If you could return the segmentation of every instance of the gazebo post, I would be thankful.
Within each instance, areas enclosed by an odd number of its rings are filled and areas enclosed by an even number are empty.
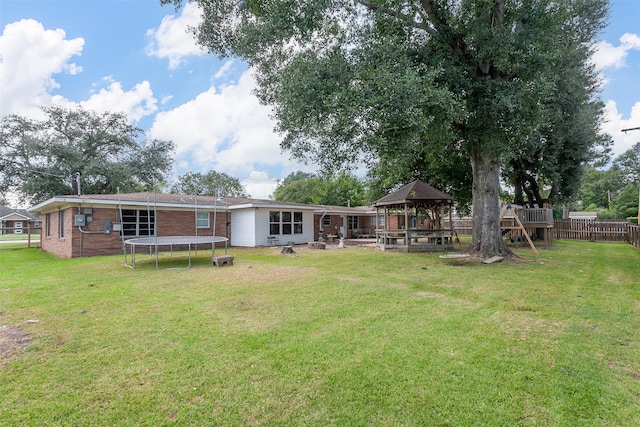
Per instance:
[[[405,218],[405,242],[404,242],[408,252],[410,244],[409,231],[409,214],[408,210],[409,208],[408,203],[405,202],[404,206]]]

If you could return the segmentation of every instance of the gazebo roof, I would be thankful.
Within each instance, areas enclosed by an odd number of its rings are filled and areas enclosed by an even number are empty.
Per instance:
[[[419,180],[416,180],[385,196],[373,203],[373,207],[394,206],[402,206],[406,205],[421,206],[450,205],[456,202],[454,198]]]

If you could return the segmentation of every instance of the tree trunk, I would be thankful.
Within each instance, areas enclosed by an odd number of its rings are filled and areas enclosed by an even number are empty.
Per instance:
[[[472,242],[470,250],[471,254],[484,258],[488,258],[498,255],[512,255],[511,251],[506,246],[502,239],[500,224],[500,204],[499,200],[500,178],[500,166],[498,160],[489,158],[480,154],[473,154],[471,160],[473,175],[472,200],[473,218],[473,227]]]

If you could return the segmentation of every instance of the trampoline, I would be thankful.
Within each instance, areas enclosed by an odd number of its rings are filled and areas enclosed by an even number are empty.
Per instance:
[[[156,261],[156,268],[158,268],[158,252],[157,247],[162,246],[170,246],[171,254],[173,256],[173,246],[176,245],[188,246],[188,266],[185,268],[191,268],[191,249],[192,245],[205,244],[212,244],[212,253],[215,249],[215,243],[228,242],[228,238],[217,236],[167,236],[165,237],[154,237],[136,238],[124,240],[124,244],[130,246],[131,265],[127,263],[127,251],[125,246],[124,251],[124,258],[125,266],[131,268],[135,268],[136,262],[136,246],[155,247]]]

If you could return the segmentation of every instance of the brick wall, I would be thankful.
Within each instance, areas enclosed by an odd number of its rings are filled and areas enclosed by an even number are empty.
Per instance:
[[[50,213],[50,223],[51,225],[50,236],[41,236],[41,249],[58,257],[68,258],[72,257],[72,233],[73,217],[72,213],[73,209],[69,208],[64,211],[64,223],[65,237],[61,238],[59,236],[59,225],[60,211],[55,211]]]
[[[115,208],[93,208],[90,216],[92,220],[82,227],[83,232],[77,227],[73,225],[75,215],[79,213],[77,208],[67,208],[65,212],[65,236],[62,240],[58,236],[58,212],[51,212],[51,237],[42,236],[41,247],[43,251],[51,253],[59,257],[82,257],[123,253],[122,241],[119,231],[113,231],[113,225],[119,223],[119,210]],[[195,229],[195,213],[191,211],[158,211],[156,225],[158,236],[196,236],[212,236],[213,213],[209,214],[211,227]],[[216,235],[226,237],[226,223],[225,212],[219,212],[216,216]],[[104,220],[110,220],[112,231],[108,234],[104,233]],[[218,243],[217,246],[223,247],[225,243]]]

